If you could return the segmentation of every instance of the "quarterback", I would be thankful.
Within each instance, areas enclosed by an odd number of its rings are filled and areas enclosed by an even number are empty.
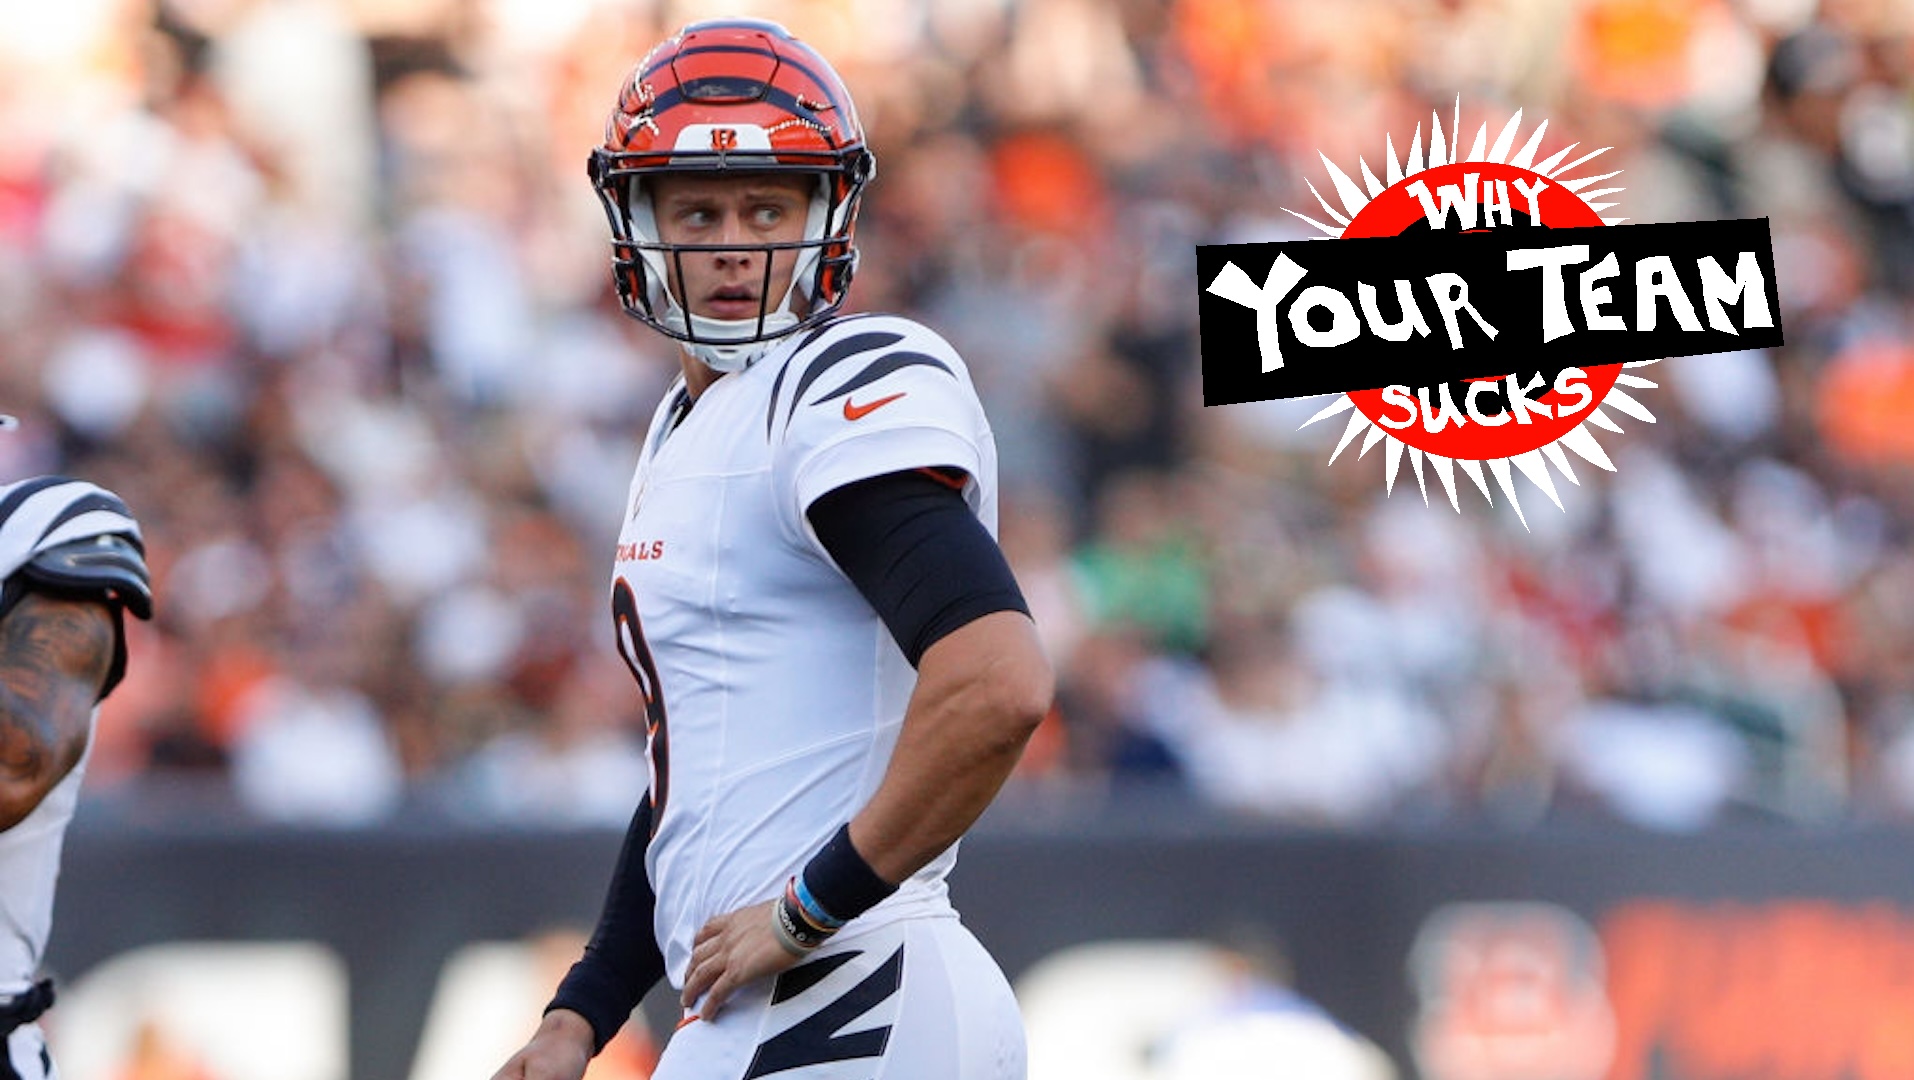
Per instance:
[[[49,1080],[54,1067],[36,1021],[54,1001],[51,981],[36,978],[50,929],[63,837],[77,802],[99,703],[115,687],[124,672],[123,610],[143,619],[152,617],[151,595],[139,527],[120,498],[90,483],[45,476],[0,487],[0,683],[0,1080]]]
[[[660,977],[679,990],[684,1015],[655,1072],[659,1080],[1016,1078],[1024,1074],[1023,1026],[1003,973],[955,916],[944,885],[959,839],[996,795],[1051,701],[1054,677],[997,542],[995,442],[960,356],[933,331],[900,316],[838,314],[858,263],[852,235],[860,198],[876,167],[846,87],[824,58],[773,23],[732,19],[695,23],[652,51],[624,83],[589,172],[612,225],[613,275],[625,311],[680,344],[681,375],[655,411],[626,504],[610,592],[615,641],[644,698],[651,770],[595,932],[528,1043],[497,1073],[497,1080],[575,1080]]]

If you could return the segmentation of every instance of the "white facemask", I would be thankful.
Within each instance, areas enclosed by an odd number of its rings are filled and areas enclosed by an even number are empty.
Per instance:
[[[816,266],[821,248],[814,246],[799,250],[790,282],[775,307],[763,313],[761,333],[759,318],[729,320],[689,314],[667,286],[666,252],[642,248],[640,254],[647,267],[645,283],[653,310],[663,312],[658,321],[670,331],[695,337],[696,341],[680,341],[685,351],[716,371],[730,373],[747,367],[800,323],[800,316],[792,310],[793,299],[801,294],[808,303],[813,299]],[[659,233],[649,195],[644,190],[642,181],[633,181],[628,212],[631,235],[646,242],[658,243]],[[828,210],[825,179],[820,177],[811,199],[803,236],[807,240],[817,240],[826,235]]]

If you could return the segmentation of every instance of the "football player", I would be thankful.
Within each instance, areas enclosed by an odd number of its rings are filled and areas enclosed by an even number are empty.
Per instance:
[[[659,1080],[777,1076],[980,1080],[1024,1075],[1022,1024],[1004,975],[955,915],[944,887],[959,839],[997,793],[1052,699],[1053,677],[1018,588],[997,545],[995,444],[962,358],[932,330],[895,315],[838,315],[858,262],[852,227],[874,167],[849,91],[824,58],[773,23],[732,19],[693,24],[651,52],[625,82],[589,172],[611,221],[615,285],[626,312],[681,345],[682,374],[655,411],[631,489],[610,588],[614,635],[647,707],[650,786],[633,819],[597,929],[528,1044],[496,1074],[510,1080],[575,1080],[661,976],[679,990],[684,1018],[661,1056]]]
[[[122,612],[150,619],[152,600],[139,527],[120,498],[90,483],[46,476],[0,487],[0,683],[0,1079],[45,1080],[55,1074],[37,1019],[53,1002],[52,983],[36,977],[51,925],[55,889],[65,828],[74,814],[99,704],[122,678],[126,661]]]

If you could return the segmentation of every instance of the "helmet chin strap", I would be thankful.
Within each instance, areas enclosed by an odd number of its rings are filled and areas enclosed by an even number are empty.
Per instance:
[[[777,311],[767,313],[763,319],[763,336],[752,340],[759,324],[759,319],[721,320],[693,314],[689,316],[689,332],[700,340],[680,342],[685,351],[716,371],[727,373],[743,370],[798,325],[799,317],[788,310],[791,294],[789,290]],[[667,291],[668,310],[660,322],[678,333],[687,333],[687,313]]]
[[[777,307],[763,314],[761,334],[759,318],[727,320],[687,313],[668,287],[662,289],[667,307],[666,314],[660,321],[675,332],[686,333],[688,320],[690,334],[698,341],[680,341],[685,351],[716,371],[727,373],[743,370],[797,326],[801,318],[790,309],[799,284],[795,273]]]

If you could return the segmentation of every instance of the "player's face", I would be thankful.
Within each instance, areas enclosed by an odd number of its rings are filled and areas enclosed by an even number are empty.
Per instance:
[[[764,173],[732,176],[661,176],[649,181],[660,240],[668,244],[758,245],[802,240],[815,179],[802,175]],[[741,246],[735,250],[685,252],[666,257],[669,289],[693,315],[726,320],[757,319],[764,305],[774,310],[788,289],[799,251],[790,249],[772,252],[768,290],[764,251]],[[792,310],[801,314],[805,307],[801,294],[793,297]]]

